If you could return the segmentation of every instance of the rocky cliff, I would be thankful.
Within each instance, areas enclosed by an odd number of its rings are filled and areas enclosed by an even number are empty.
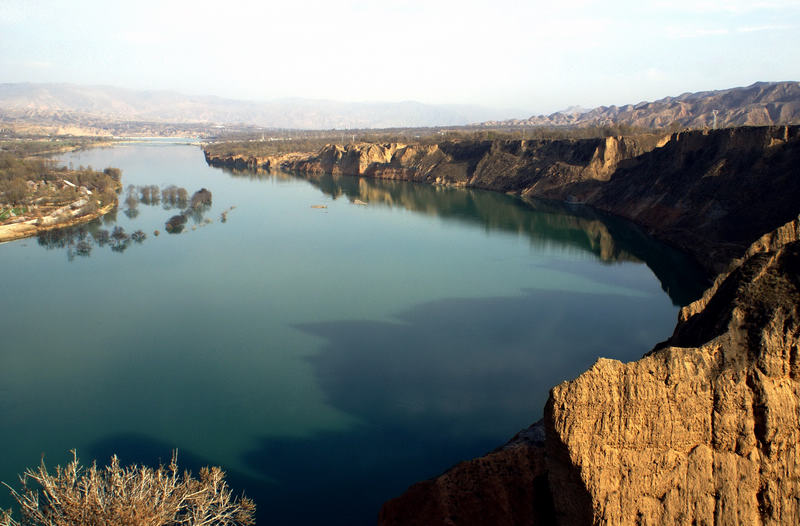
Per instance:
[[[334,145],[279,165],[283,168],[308,173],[335,173],[489,189],[586,204],[634,220],[658,236],[690,252],[711,271],[725,270],[700,300],[682,309],[674,335],[635,363],[601,359],[578,379],[553,387],[543,420],[487,456],[462,463],[435,479],[414,485],[402,496],[386,503],[380,513],[381,525],[429,524],[800,524],[800,229],[797,217],[800,207],[800,127],[786,126],[687,132],[663,136],[614,137],[590,140],[447,142],[436,145]],[[208,158],[212,164],[229,164],[231,160]]]
[[[664,135],[643,135],[576,140],[457,141],[428,145],[372,144],[327,145],[320,152],[272,157],[215,156],[205,154],[209,163],[220,166],[290,170],[310,174],[328,173],[487,189],[561,201],[583,203],[637,222],[655,236],[691,254],[712,273],[717,274],[764,232],[770,231],[794,217],[800,210],[795,196],[800,195],[800,126],[749,127],[707,131],[694,131]]]
[[[400,497],[385,504],[380,515],[380,524],[717,524],[800,524],[800,300],[800,227],[797,219],[758,239],[699,300],[683,309],[673,336],[638,361],[626,364],[602,358],[587,372],[552,389],[543,421],[486,457],[462,463],[436,479],[417,484]]]

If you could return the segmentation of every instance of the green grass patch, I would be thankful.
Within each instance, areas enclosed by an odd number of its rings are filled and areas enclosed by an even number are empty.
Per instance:
[[[6,209],[0,209],[0,221],[3,221],[11,217],[12,213],[17,216],[24,214],[28,212],[28,207],[13,207]]]

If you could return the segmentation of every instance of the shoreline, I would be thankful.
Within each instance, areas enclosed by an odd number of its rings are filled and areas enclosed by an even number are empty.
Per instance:
[[[247,153],[212,153],[212,148],[202,146],[208,165],[243,170],[280,170],[311,176],[318,174],[344,175],[478,189],[567,203],[575,202],[638,224],[646,233],[690,256],[713,277],[727,269],[757,238],[796,217],[797,207],[791,196],[800,190],[790,175],[800,139],[800,125],[697,130],[664,135],[635,135],[588,139],[480,140],[445,141],[434,144],[369,143],[329,144],[318,151],[261,155],[257,150]],[[769,200],[770,206],[758,202]]]
[[[800,449],[800,361],[797,351],[800,340],[800,286],[795,273],[800,264],[800,207],[795,198],[800,192],[796,171],[800,157],[800,125],[680,132],[653,143],[623,137],[578,141],[479,141],[433,145],[369,144],[329,145],[318,152],[286,161],[275,156],[205,154],[209,165],[245,169],[279,169],[311,176],[322,173],[478,188],[530,197],[577,202],[642,225],[647,233],[689,254],[717,278],[701,298],[681,310],[672,336],[629,364],[602,358],[581,375],[551,388],[543,419],[487,455],[463,461],[438,476],[413,485],[383,505],[378,518],[379,526],[517,524],[750,523],[795,524],[800,516],[795,460]]]
[[[75,217],[63,222],[49,225],[40,225],[32,224],[32,220],[12,224],[0,225],[0,243],[5,243],[35,236],[43,232],[65,228],[89,222],[105,215],[115,209],[119,204],[115,202],[102,207],[95,211],[81,216]]]

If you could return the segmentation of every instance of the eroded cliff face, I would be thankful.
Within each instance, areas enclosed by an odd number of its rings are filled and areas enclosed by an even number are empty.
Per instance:
[[[796,198],[800,193],[800,127],[777,127],[773,128],[743,128],[675,134],[662,146],[619,166],[606,183],[577,183],[540,195],[557,199],[567,192],[596,207],[625,217],[647,227],[652,233],[691,254],[716,273],[724,271],[731,260],[740,257],[749,245],[762,235],[791,220],[800,212],[800,204]]]
[[[501,450],[483,458],[482,471],[491,475],[461,486],[447,482],[474,468],[471,463],[462,464],[435,480],[411,488],[408,493],[384,505],[380,524],[406,524],[398,509],[438,510],[427,524],[482,524],[471,516],[460,520],[440,520],[442,509],[476,506],[476,500],[509,512],[497,518],[495,524],[696,524],[719,525],[800,523],[800,277],[800,228],[796,219],[759,239],[699,300],[683,309],[673,336],[638,361],[626,364],[602,358],[580,377],[553,387],[542,424],[545,434],[544,442],[527,444],[529,472],[506,477],[494,475],[506,461]],[[536,496],[514,502],[517,480],[539,480]],[[528,513],[531,502],[554,511],[554,516],[540,514],[536,520],[517,520],[521,513]],[[494,471],[485,463],[498,462]]]
[[[459,465],[436,479],[415,485],[405,494],[383,505],[380,524],[716,524],[800,524],[800,228],[797,217],[800,207],[800,126],[688,132],[662,137],[573,141],[443,143],[435,146],[327,147],[328,152],[283,165],[310,173],[327,172],[483,188],[587,204],[639,222],[659,237],[687,250],[710,270],[724,271],[702,298],[682,310],[673,336],[634,363],[602,359],[580,377],[553,388],[542,423],[544,440],[515,440],[489,455]]]
[[[800,195],[800,126],[758,127],[686,132],[669,135],[643,135],[577,140],[497,141],[444,142],[434,145],[372,144],[328,145],[317,153],[293,154],[275,157],[206,157],[211,164],[244,168],[280,169],[310,174],[328,173],[487,189],[546,199],[583,203],[641,224],[652,234],[692,255],[713,274],[722,271],[763,233],[778,227],[800,212],[800,204],[794,196]]]

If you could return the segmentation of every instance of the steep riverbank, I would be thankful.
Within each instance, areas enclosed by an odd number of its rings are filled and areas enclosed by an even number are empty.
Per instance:
[[[800,211],[800,126],[686,132],[665,136],[614,137],[590,140],[462,142],[423,146],[389,144],[331,145],[316,153],[279,158],[206,158],[210,164],[244,168],[278,168],[311,174],[330,173],[472,187],[585,204],[633,220],[658,237],[692,254],[709,272],[723,273],[703,298],[683,309],[673,336],[638,361],[627,364],[602,358],[582,376],[553,388],[543,420],[488,456],[462,463],[435,479],[420,483],[381,509],[380,524],[668,524],[784,524],[800,522],[800,416],[800,280],[800,240],[797,216]]]
[[[800,523],[800,412],[800,223],[795,220],[759,239],[698,301],[682,309],[674,335],[638,361],[626,364],[602,358],[587,372],[552,389],[543,420],[494,453],[460,464],[437,478],[411,487],[404,495],[383,505],[380,525],[444,524],[795,524]]]
[[[318,152],[265,156],[215,156],[205,153],[211,165],[245,169],[282,169],[309,174],[328,173],[471,187],[584,204],[629,219],[645,227],[653,235],[689,253],[713,274],[723,271],[732,260],[741,256],[754,239],[791,219],[800,210],[794,196],[800,195],[800,179],[794,175],[800,162],[800,126],[734,128],[709,131],[691,131],[664,136],[648,135],[577,140],[444,142],[436,145],[370,144],[329,145]]]

